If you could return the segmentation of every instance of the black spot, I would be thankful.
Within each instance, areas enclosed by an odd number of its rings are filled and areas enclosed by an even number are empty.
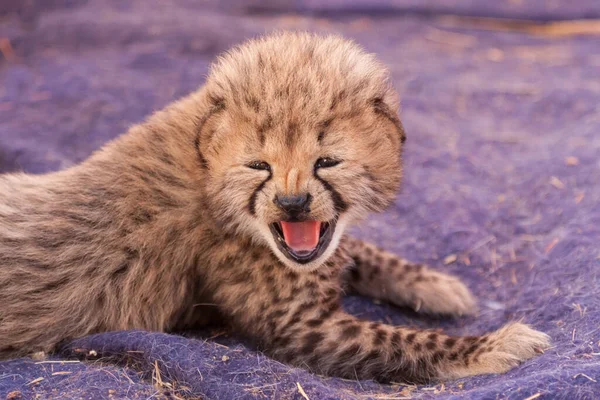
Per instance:
[[[323,140],[325,135],[325,131],[330,125],[333,120],[333,118],[328,118],[320,123],[319,126],[318,141],[320,144]]]
[[[208,96],[209,101],[211,104],[213,109],[219,109],[224,108],[225,104],[224,99],[223,97],[214,95],[215,94],[209,93]]]
[[[313,328],[321,326],[324,322],[324,319],[316,318],[315,318],[307,321],[306,324],[307,326]]]
[[[103,309],[106,303],[106,294],[104,291],[100,291],[96,297],[96,302],[97,306],[99,309]]]
[[[354,282],[358,282],[361,280],[361,276],[359,266],[360,265],[354,264],[349,268],[350,276],[351,280]]]
[[[302,315],[301,313],[297,313],[288,321],[282,329],[282,332],[288,331],[302,321]]]
[[[292,287],[291,296],[293,297],[297,296],[301,291],[301,288],[298,286],[294,286]]]
[[[476,350],[479,346],[477,344],[473,344],[467,349],[463,355],[465,357],[467,357]]]
[[[288,336],[279,336],[281,337],[276,338],[273,343],[278,347],[276,348],[283,348],[287,347],[290,343],[291,342],[291,338]]]
[[[128,272],[129,268],[129,263],[124,263],[118,266],[118,268],[111,272],[111,277],[114,281],[119,279]]]
[[[170,167],[175,165],[175,164],[169,153],[163,151],[160,156],[160,161]]]
[[[322,121],[320,125],[321,129],[325,129],[328,128],[333,120],[333,118],[330,118],[323,121]]]
[[[361,326],[357,324],[352,324],[354,325],[347,326],[342,332],[340,338],[342,340],[346,340],[351,339],[356,337],[360,334],[361,330]]]
[[[273,332],[277,332],[277,328],[278,328],[277,324],[275,321],[271,320],[272,321],[268,321],[267,324],[269,331],[268,331],[271,335]]]
[[[371,270],[369,274],[368,280],[371,281],[378,275],[380,274],[380,269],[377,265],[373,265]]]
[[[374,339],[373,344],[375,346],[383,345],[385,342],[387,338],[387,332],[384,330],[377,330],[376,335]]]
[[[287,314],[288,313],[284,310],[279,309],[271,312],[267,315],[266,320],[277,320],[281,318]]]
[[[339,92],[338,93],[336,97],[338,101],[342,101],[346,99],[347,97],[347,93],[345,89],[344,89]]]
[[[273,270],[274,269],[273,264],[269,263],[263,263],[261,267],[263,273],[266,274],[270,274]],[[260,254],[256,253],[253,253],[252,257],[254,262],[258,261],[259,257],[260,259]]]
[[[126,252],[126,257],[128,261],[131,261],[135,259],[139,258],[139,254],[138,250],[130,247],[125,247],[124,250],[125,254]]]
[[[447,338],[444,342],[444,344],[447,349],[451,349],[456,343],[456,339],[452,338]]]
[[[275,278],[272,276],[270,275],[265,278],[265,280],[266,282],[269,287],[274,289],[275,283]]]
[[[289,148],[292,148],[295,144],[300,133],[300,130],[297,123],[293,122],[289,122],[288,130],[286,138],[286,143]]]
[[[252,96],[246,96],[245,98],[246,104],[247,102],[248,107],[252,108],[256,113],[258,113],[260,109],[260,103],[258,99],[256,97]]]
[[[336,96],[337,97],[333,97],[330,104],[330,111],[334,110],[336,107],[339,101],[338,97]]]
[[[432,363],[436,364],[443,360],[444,356],[445,358],[445,353],[441,351],[438,351],[434,353],[432,359]]]
[[[299,278],[298,274],[294,271],[290,270],[286,270],[285,274],[286,278],[290,279],[291,280],[296,280]]]
[[[405,340],[408,344],[412,344],[414,340],[416,337],[416,333],[411,333],[407,335]]]
[[[278,304],[282,302],[282,298],[280,297],[278,293],[274,292],[271,298],[272,303],[274,304]],[[267,308],[266,306],[265,308]]]
[[[305,283],[305,287],[311,289],[316,289],[318,286],[317,282],[313,281],[308,281]]]
[[[334,303],[329,304],[327,309],[325,311],[321,312],[320,317],[321,318],[325,319],[328,318],[334,313],[340,309],[340,305],[338,302],[334,302]]]
[[[305,335],[303,339],[303,345],[301,349],[300,348],[300,353],[303,355],[311,354],[324,338],[323,333],[316,331],[312,331]]]

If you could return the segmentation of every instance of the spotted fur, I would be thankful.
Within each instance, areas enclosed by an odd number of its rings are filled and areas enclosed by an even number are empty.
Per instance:
[[[52,350],[63,341],[95,332],[137,328],[160,331],[174,331],[226,319],[238,335],[247,337],[273,357],[324,374],[355,378],[417,382],[505,371],[548,346],[548,337],[518,322],[480,337],[451,337],[438,332],[418,330],[365,321],[346,314],[339,306],[343,288],[428,313],[460,315],[473,311],[474,301],[466,287],[457,279],[408,262],[366,243],[344,236],[345,227],[372,212],[383,211],[393,200],[401,179],[401,148],[406,136],[397,115],[398,101],[384,66],[353,43],[339,37],[292,33],[280,33],[251,41],[228,52],[215,63],[204,87],[150,117],[73,168],[45,175],[11,174],[0,176],[0,357]],[[276,195],[311,194],[309,218],[337,223],[330,243],[320,257],[301,265],[282,255],[268,224],[285,218],[273,200]],[[326,156],[337,161],[319,169],[316,161]]]

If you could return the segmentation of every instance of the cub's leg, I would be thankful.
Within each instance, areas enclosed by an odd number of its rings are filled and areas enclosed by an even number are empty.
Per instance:
[[[401,306],[408,306],[419,312],[458,316],[474,313],[476,309],[475,300],[466,286],[455,277],[439,272],[430,269],[421,264],[415,264],[405,260],[393,254],[380,249],[373,245],[357,239],[347,237],[342,245],[355,262],[350,272],[348,284],[359,294],[383,300]]]
[[[483,336],[455,337],[434,331],[404,328],[361,320],[344,312],[340,306],[340,279],[341,267],[351,260],[335,257],[314,272],[295,272],[284,266],[278,261],[257,253],[233,264],[227,261],[225,279],[214,294],[214,299],[222,311],[227,314],[238,332],[243,332],[274,358],[323,374],[354,379],[376,379],[382,381],[425,382],[434,379],[460,378],[469,375],[504,372],[548,347],[550,341],[546,335],[518,322]]]

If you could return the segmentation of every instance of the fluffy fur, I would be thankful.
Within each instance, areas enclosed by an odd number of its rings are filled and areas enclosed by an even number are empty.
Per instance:
[[[274,357],[322,373],[346,377],[415,382],[505,371],[549,346],[548,336],[518,323],[480,337],[450,337],[441,333],[390,326],[358,319],[341,311],[338,300],[345,289],[430,313],[460,315],[474,311],[474,300],[466,287],[455,278],[431,270],[344,235],[344,228],[372,212],[383,211],[393,200],[401,179],[401,151],[405,134],[396,112],[399,103],[383,66],[353,43],[335,36],[283,33],[248,42],[225,55],[214,65],[204,87],[162,110],[73,168],[46,175],[11,174],[0,177],[0,319],[0,357],[52,350],[62,341],[95,332],[136,328],[163,331],[179,330],[225,319],[234,329]],[[268,225],[289,217],[273,203],[276,195],[311,194],[310,212],[302,218],[336,223],[330,244],[319,257],[304,264],[295,262],[281,252]],[[319,169],[317,160],[327,157],[339,164]],[[255,162],[267,163],[268,168],[251,168]]]

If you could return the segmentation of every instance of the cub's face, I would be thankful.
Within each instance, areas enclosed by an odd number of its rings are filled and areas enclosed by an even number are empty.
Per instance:
[[[346,226],[371,211],[381,211],[393,200],[401,177],[400,154],[404,133],[395,112],[397,106],[394,92],[387,83],[384,69],[352,43],[336,37],[325,38],[299,34],[284,34],[248,43],[227,56],[214,68],[205,88],[209,110],[199,125],[198,150],[205,169],[212,211],[225,229],[232,228],[268,245],[284,264],[297,269],[312,269],[321,265],[334,251]]]

